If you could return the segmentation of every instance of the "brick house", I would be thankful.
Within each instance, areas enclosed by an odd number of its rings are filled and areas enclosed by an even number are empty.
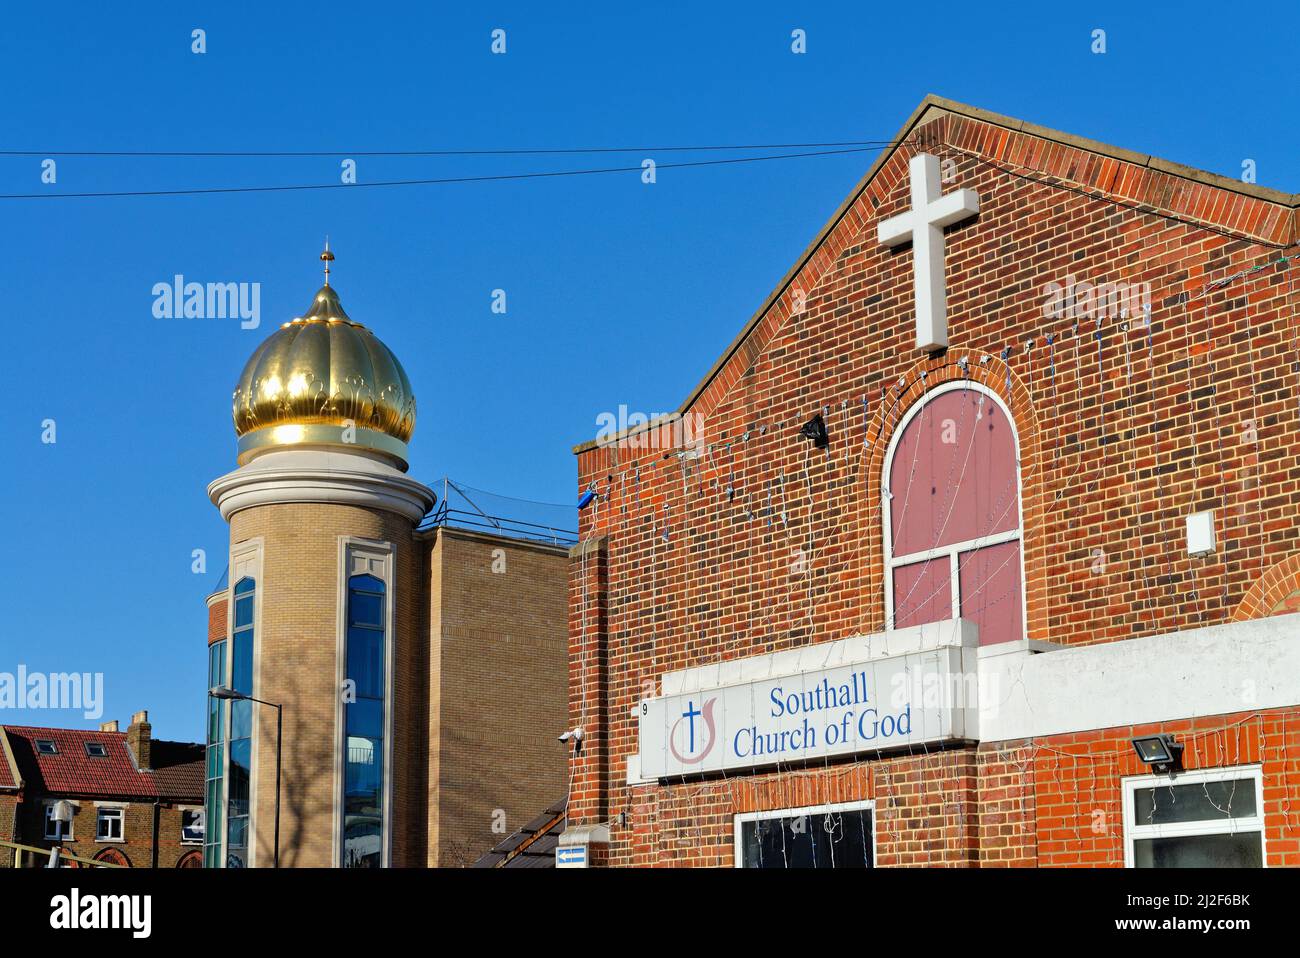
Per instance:
[[[570,575],[570,724],[581,728],[563,848],[575,864],[623,866],[1143,866],[1300,864],[1300,439],[1297,197],[928,96],[673,417],[576,447],[579,488],[597,495],[583,512]]]
[[[98,731],[0,725],[0,837],[13,843],[43,849],[58,847],[71,856],[130,867],[201,867],[203,837],[203,746],[195,744],[153,740],[146,711],[135,714],[126,732],[119,731],[117,721],[105,722]],[[56,821],[54,805],[67,801],[72,809],[71,822]],[[0,845],[0,868],[14,865],[14,849]],[[45,864],[30,853],[22,864],[29,866]]]

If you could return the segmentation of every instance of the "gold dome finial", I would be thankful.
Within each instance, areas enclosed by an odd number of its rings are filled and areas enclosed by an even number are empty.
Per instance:
[[[296,447],[380,453],[407,469],[407,446],[416,425],[415,393],[397,357],[368,329],[350,319],[328,281],[329,264],[334,258],[327,241],[320,258],[326,265],[326,285],[319,289],[306,313],[282,325],[256,349],[245,366],[233,395],[233,415],[238,444],[238,461],[241,466],[264,452]]]
[[[330,270],[329,265],[335,258],[330,250],[329,245],[328,235],[326,235],[324,250],[319,257],[325,264],[324,271],[324,285],[328,288]]]

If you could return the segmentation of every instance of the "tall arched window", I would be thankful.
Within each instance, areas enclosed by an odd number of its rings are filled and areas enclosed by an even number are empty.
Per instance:
[[[227,796],[227,836],[226,867],[243,867],[247,866],[251,796],[251,756],[254,703],[248,700],[232,700],[229,709]],[[252,695],[255,630],[255,581],[245,576],[234,585],[234,614],[229,662],[229,686],[236,692]]]
[[[345,770],[343,822],[343,867],[380,867],[384,861],[384,752],[386,664],[385,587],[383,581],[370,574],[350,576],[348,594],[345,672],[354,694],[345,706]]]
[[[981,646],[1023,638],[1024,621],[1019,459],[1015,426],[995,393],[978,384],[964,381],[946,384],[930,392],[906,413],[888,447],[882,479],[887,628],[901,628],[961,617],[977,624]]]

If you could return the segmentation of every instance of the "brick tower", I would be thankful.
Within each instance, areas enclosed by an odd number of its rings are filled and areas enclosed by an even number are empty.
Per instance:
[[[257,348],[244,368],[232,400],[239,467],[209,484],[208,495],[230,524],[229,589],[218,594],[209,648],[208,744],[205,863],[209,867],[268,867],[276,863],[277,785],[277,713],[282,716],[279,794],[279,865],[376,867],[424,864],[428,647],[423,550],[414,530],[436,500],[433,491],[407,476],[407,447],[416,419],[414,392],[398,359],[373,333],[347,315],[328,279],[332,255],[326,245],[324,282],[305,315],[284,324]]]

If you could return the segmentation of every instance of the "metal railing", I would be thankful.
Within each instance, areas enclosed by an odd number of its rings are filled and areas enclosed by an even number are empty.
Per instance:
[[[422,521],[418,529],[425,530],[443,526],[486,531],[509,537],[572,547],[578,540],[577,530],[566,528],[570,520],[576,527],[576,506],[522,500],[468,487],[443,476],[441,501]],[[497,513],[507,510],[494,508],[493,503],[508,505],[513,517]],[[487,509],[479,502],[490,503]],[[530,518],[518,518],[521,513]]]
[[[0,839],[0,848],[9,848],[15,850],[13,868],[25,867],[26,855],[30,853],[35,861],[45,858],[46,864],[42,867],[58,867],[62,861],[70,861],[91,867],[112,868],[122,868],[127,866],[77,856],[67,853],[58,845],[48,848],[28,845]]]

